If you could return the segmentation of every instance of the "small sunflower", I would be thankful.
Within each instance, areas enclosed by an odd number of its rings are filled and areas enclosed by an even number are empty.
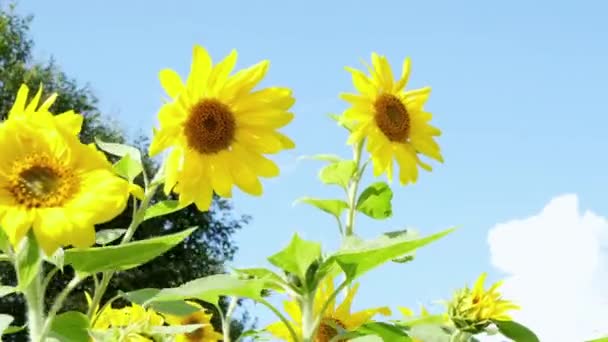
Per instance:
[[[510,321],[511,319],[507,312],[521,308],[510,301],[502,299],[500,293],[496,290],[503,282],[498,282],[493,285],[487,290],[484,289],[484,283],[487,275],[484,272],[477,280],[472,290],[466,287],[455,294],[453,299],[448,306],[448,313],[450,318],[454,324],[459,330],[475,334],[482,332],[494,321]]]
[[[175,71],[167,69],[160,71],[160,83],[173,101],[163,105],[159,112],[160,130],[155,130],[149,153],[153,156],[168,148],[172,148],[166,160],[164,192],[168,194],[172,191],[178,193],[181,204],[195,203],[200,210],[205,211],[211,206],[213,191],[223,197],[231,197],[233,184],[251,195],[260,195],[264,191],[258,177],[276,177],[280,171],[275,163],[263,156],[296,147],[291,140],[276,130],[291,122],[294,115],[287,110],[295,103],[290,90],[286,88],[273,87],[252,91],[265,75],[269,65],[269,61],[263,61],[251,67],[230,75],[236,63],[237,55],[234,50],[222,61],[213,67],[211,57],[203,47],[196,45],[193,50],[193,60],[189,76],[185,85]]]
[[[129,183],[115,175],[105,156],[92,145],[83,145],[77,138],[81,122],[75,115],[54,116],[46,110],[49,99],[36,111],[40,91],[28,106],[23,106],[27,91],[20,91],[15,104],[7,120],[0,125],[0,225],[8,237],[12,245],[16,246],[31,228],[38,243],[46,254],[50,255],[61,246],[89,247],[95,243],[95,224],[109,221],[124,210],[129,194]]]
[[[374,315],[379,314],[387,316],[391,314],[389,307],[382,307],[363,310],[355,313],[351,313],[351,306],[358,289],[358,283],[349,289],[346,297],[342,303],[336,307],[335,301],[332,299],[323,315],[314,338],[314,342],[328,342],[338,335],[338,327],[348,331],[355,329],[365,323],[369,322]],[[314,307],[315,317],[319,317],[324,304],[329,300],[334,290],[333,278],[329,277],[323,281],[315,296]],[[293,326],[297,334],[301,337],[302,314],[297,301],[293,300],[284,302],[284,309],[290,315],[293,320]],[[287,327],[281,322],[277,322],[270,325],[265,329],[273,335],[285,341],[294,342]]]
[[[431,87],[425,87],[420,89],[404,91],[410,72],[410,59],[405,59],[400,79],[395,80],[390,65],[385,57],[373,52],[369,77],[361,71],[351,68],[346,68],[352,75],[353,82],[358,94],[347,93],[341,95],[342,99],[350,103],[351,107],[344,112],[344,119],[353,124],[348,142],[355,145],[367,137],[367,149],[372,158],[374,173],[376,177],[386,172],[388,179],[392,182],[393,166],[393,158],[400,167],[399,178],[402,185],[416,182],[418,175],[418,165],[428,171],[433,169],[419,158],[419,153],[443,163],[439,145],[433,139],[441,134],[440,130],[428,124],[433,115],[422,108],[430,95]]]
[[[145,336],[152,326],[162,326],[164,322],[162,316],[150,309],[146,309],[141,306],[133,303],[131,306],[126,306],[120,309],[116,309],[109,307],[102,311],[97,318],[92,328],[96,330],[110,330],[115,328],[126,329],[123,333],[123,337],[121,341],[128,342],[146,342],[154,340]]]
[[[189,302],[190,305],[200,308],[201,310],[186,316],[176,316],[166,315],[165,318],[168,324],[173,325],[182,325],[201,324],[203,326],[189,333],[176,335],[175,342],[214,342],[223,340],[223,335],[215,331],[213,325],[211,324],[212,314],[208,313],[198,304],[193,302]]]

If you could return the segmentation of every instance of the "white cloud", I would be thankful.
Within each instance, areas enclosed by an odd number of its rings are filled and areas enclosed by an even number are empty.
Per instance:
[[[490,230],[488,238],[493,266],[507,275],[502,290],[504,297],[513,300],[522,306],[522,310],[513,313],[513,318],[528,326],[537,333],[541,341],[564,342],[578,342],[608,333],[608,220],[589,211],[579,213],[577,195],[563,195],[550,201],[540,213],[531,217],[498,224]]]

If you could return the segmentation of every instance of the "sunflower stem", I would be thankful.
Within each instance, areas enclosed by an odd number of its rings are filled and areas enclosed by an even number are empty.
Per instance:
[[[231,326],[232,316],[233,315],[238,303],[238,298],[236,297],[231,297],[231,299],[225,315],[222,320],[222,329],[223,335],[224,337],[223,342],[231,342],[230,331]],[[220,312],[221,314],[221,309]]]
[[[26,300],[28,323],[28,330],[30,341],[35,342],[42,342],[42,333],[45,319],[44,315],[44,311],[42,287],[42,279],[39,271],[31,283],[23,291]]]
[[[450,342],[469,342],[473,334],[466,332],[458,330],[455,330],[450,337]]]
[[[314,316],[314,297],[315,292],[313,291],[308,293],[301,297],[300,303],[302,315],[302,334],[303,342],[310,342],[314,341],[315,334],[317,322]]]
[[[359,184],[363,170],[360,166],[361,162],[361,158],[362,150],[364,144],[364,140],[362,140],[354,147],[353,151],[355,166],[355,172],[350,182],[347,194],[349,207],[348,210],[348,214],[345,226],[344,235],[346,237],[353,235],[354,231],[354,222],[356,210],[356,204]]]
[[[57,296],[52,306],[49,311],[43,326],[41,335],[41,339],[44,340],[50,329],[54,318],[57,313],[62,307],[64,302],[67,297],[75,287],[79,285],[83,278],[80,278],[77,274],[68,284]]]
[[[148,189],[147,188],[144,198],[138,208],[136,205],[136,200],[134,200],[134,211],[132,216],[132,220],[120,244],[125,244],[129,242],[133,236],[136,230],[143,220],[145,215],[145,212],[149,205],[159,185],[157,184]],[[111,279],[115,272],[113,271],[107,271],[102,273],[102,277],[99,288],[95,288],[95,293],[87,313],[89,320],[91,320],[95,313],[95,308],[98,307]]]

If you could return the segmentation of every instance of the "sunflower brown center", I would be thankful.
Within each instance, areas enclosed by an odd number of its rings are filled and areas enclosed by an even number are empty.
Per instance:
[[[334,337],[338,335],[339,331],[336,327],[345,328],[345,325],[339,320],[335,318],[324,318],[320,324],[314,339],[314,342],[327,342],[331,341]],[[345,342],[345,339],[340,339],[335,342]]]
[[[226,104],[214,99],[204,99],[196,104],[191,108],[189,117],[186,122],[185,127],[185,133],[187,140],[189,146],[201,154],[212,154],[228,148],[233,141],[235,134],[235,129],[236,125],[234,115],[230,108]]]
[[[201,327],[190,332],[185,334],[185,338],[186,337],[188,341],[199,342],[197,341],[202,341],[205,335],[205,333],[203,327]],[[201,324],[202,323],[195,318],[197,317],[190,317],[185,320],[184,319],[183,325]]]
[[[56,160],[45,155],[35,154],[14,163],[10,174],[7,188],[8,192],[12,194],[16,202],[29,208],[39,208],[43,207],[48,208],[61,206],[68,200],[72,198],[77,189],[77,184],[76,179],[72,171],[60,163]]]
[[[381,94],[376,100],[374,104],[375,110],[375,120],[377,125],[389,140],[396,142],[402,142],[406,141],[409,135],[410,127],[410,117],[404,104],[399,98],[391,94]]]

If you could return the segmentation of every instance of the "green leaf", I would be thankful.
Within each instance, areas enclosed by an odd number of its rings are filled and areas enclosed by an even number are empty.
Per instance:
[[[60,247],[56,250],[52,256],[48,257],[43,255],[43,259],[52,264],[56,266],[59,270],[63,272],[64,262],[65,253],[64,249]]]
[[[323,211],[338,218],[339,218],[343,211],[348,208],[348,204],[345,201],[336,199],[319,199],[307,197],[304,197],[297,200],[296,203],[305,203],[314,206]]]
[[[210,324],[186,324],[188,325],[183,325],[161,326],[152,326],[150,329],[150,333],[154,334],[171,335],[183,334],[187,334],[205,326],[207,326]]]
[[[5,233],[3,229],[0,228],[0,250],[7,253],[10,249],[10,244],[8,238]]]
[[[12,316],[5,314],[0,314],[0,336],[7,334],[5,332],[14,319]]]
[[[358,211],[372,218],[381,220],[392,216],[392,206],[391,201],[393,197],[393,193],[389,185],[384,182],[378,182],[371,185],[362,192],[358,199],[356,207]]]
[[[28,326],[26,325],[22,325],[24,326],[8,326],[4,331],[0,333],[0,336],[4,335],[13,334],[19,332],[23,330]]]
[[[312,263],[318,260],[321,256],[321,245],[318,243],[301,239],[296,232],[293,237],[289,245],[281,251],[268,258],[268,260],[271,264],[295,275],[303,281],[306,279],[306,274]]]
[[[608,342],[608,337],[602,337],[597,339],[586,341],[587,342]]]
[[[143,171],[143,167],[140,161],[135,160],[128,154],[124,156],[116,163],[113,166],[114,171],[119,175],[123,177],[131,182]]]
[[[217,304],[220,296],[233,296],[258,300],[262,298],[261,294],[264,287],[264,282],[257,279],[240,279],[232,275],[226,274],[217,274],[193,280],[175,288],[162,289],[158,294],[151,299],[152,303],[171,301],[183,300],[195,298],[211,303]]]
[[[355,330],[342,334],[342,338],[350,340],[355,337],[370,336],[375,336],[380,337],[380,341],[389,342],[408,342],[412,341],[408,335],[403,328],[393,325],[387,323],[379,322],[370,322],[365,324],[364,324]]]
[[[114,143],[110,143],[102,141],[96,137],[95,141],[98,147],[102,150],[110,154],[115,156],[122,157],[129,155],[132,160],[141,164],[141,155],[140,151],[136,148],[128,145]]]
[[[337,262],[350,280],[352,280],[377,267],[389,261],[400,257],[441,238],[450,233],[455,229],[451,228],[424,238],[415,239],[411,239],[408,234],[392,235],[389,233],[370,241],[364,241],[356,240],[351,243],[347,242],[343,248],[328,258]]]
[[[39,247],[35,239],[34,239],[31,234],[23,241],[24,244],[17,254],[17,260],[16,262],[17,266],[18,286],[20,290],[27,288],[31,282],[37,275],[40,269],[42,259]]]
[[[166,201],[161,201],[147,208],[145,213],[144,220],[147,220],[152,218],[169,214],[181,210],[186,206],[180,206],[179,201],[175,200],[164,200]]]
[[[88,342],[90,338],[87,330],[89,327],[89,321],[86,315],[75,311],[70,311],[59,315],[54,318],[51,326],[50,337],[54,337],[61,341]]]
[[[353,123],[346,120],[345,121],[344,115],[332,114],[327,115],[333,120],[337,122],[338,124],[339,125],[347,129],[348,131],[352,131],[353,127],[354,129],[354,125]]]
[[[322,182],[326,184],[334,184],[339,185],[346,189],[350,180],[356,170],[356,163],[352,160],[341,160],[343,161],[334,162],[324,167],[319,173],[319,177]]]
[[[17,288],[12,286],[10,286],[0,285],[0,297],[3,297],[10,294],[17,292]]]
[[[180,243],[196,229],[196,227],[177,233],[133,242],[121,245],[89,248],[81,249],[70,249],[65,252],[65,263],[72,266],[76,271],[87,273],[93,273],[114,270],[125,270],[136,267],[149,261],[164,253],[176,245]]]
[[[338,162],[342,160],[342,158],[336,155],[330,154],[315,154],[317,155],[299,157],[298,159],[308,159],[319,160],[329,162]]]
[[[264,281],[264,288],[271,289],[280,292],[284,292],[283,286],[287,286],[285,280],[278,275],[272,271],[264,268],[247,268],[245,269],[233,269],[237,274],[242,275],[248,277],[252,277]]]
[[[201,310],[200,309],[181,300],[173,301],[147,303],[161,291],[159,289],[147,288],[126,293],[122,293],[122,296],[134,303],[144,306],[148,306],[157,312],[178,316],[186,316]]]
[[[515,342],[541,342],[538,338],[530,329],[519,323],[512,321],[502,321],[494,320],[493,322],[498,328],[501,334],[509,338]]]
[[[105,229],[101,230],[96,233],[96,244],[101,245],[105,245],[110,243],[120,238],[126,233],[127,229],[120,228],[117,228],[113,229]]]

